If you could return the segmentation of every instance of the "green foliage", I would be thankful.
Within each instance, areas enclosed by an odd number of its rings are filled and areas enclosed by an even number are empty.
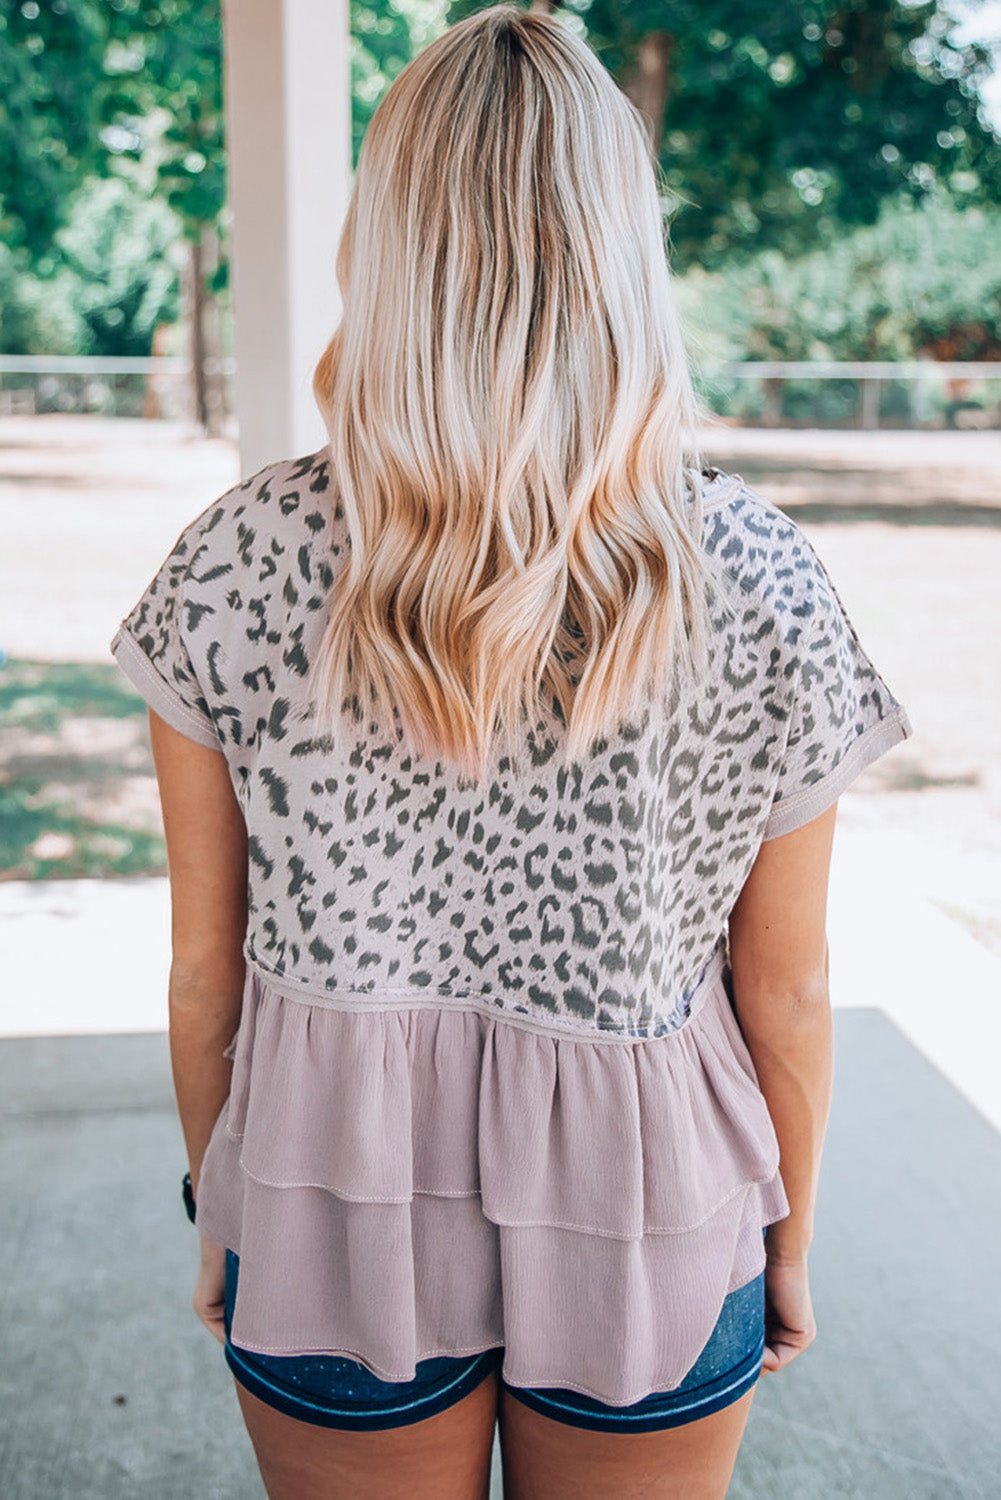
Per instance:
[[[105,38],[100,5],[91,0],[0,0],[0,241],[10,249],[26,248],[35,254],[45,248],[62,219],[64,203],[89,171],[96,169],[102,153],[97,127],[99,87],[102,73]]]
[[[56,285],[26,269],[25,258],[0,245],[0,348],[4,353],[23,354],[52,353],[74,354],[80,352],[81,326],[77,311],[64,285]]]
[[[51,250],[30,269],[23,258],[0,249],[0,346],[6,352],[133,356],[150,354],[154,327],[161,322],[172,322],[178,316],[179,278],[172,254],[178,237],[177,218],[162,201],[148,198],[124,178],[89,178],[73,198],[68,221],[56,234]]]
[[[755,254],[767,245],[795,255],[810,244],[832,242],[847,225],[874,223],[882,201],[904,192],[918,200],[939,183],[961,203],[996,201],[1001,193],[1001,144],[982,119],[974,85],[991,67],[987,48],[958,44],[954,16],[939,0],[775,0],[754,7],[736,0],[575,0],[590,43],[622,85],[627,87],[641,38],[654,31],[664,34],[667,56],[667,86],[659,157],[666,179],[675,265],[715,267],[734,254]],[[450,22],[481,7],[473,0],[452,0]]]
[[[1001,260],[995,251],[1001,237],[1001,208],[959,208],[941,193],[917,205],[905,197],[885,205],[877,224],[843,235],[837,242],[790,261],[774,249],[711,273],[696,267],[677,280],[676,287],[694,358],[701,363],[740,359],[913,359],[929,346],[959,337],[955,350],[938,349],[939,357],[992,359],[1001,356]]]
[[[203,225],[218,222],[225,206],[226,177],[220,0],[114,0],[107,11],[106,83],[102,94],[103,138],[111,153],[139,161],[145,148],[153,143],[160,193],[179,216],[187,234],[194,237]]]
[[[126,728],[130,719],[142,730],[146,716],[145,702],[124,683],[115,665],[53,664],[8,659],[0,665],[0,730],[5,731],[0,752],[0,863],[9,876],[21,879],[124,876],[166,872],[164,839],[152,818],[148,827],[125,826],[114,816],[114,799],[108,800],[108,789],[120,787],[128,776],[152,777],[147,748],[137,764],[131,735],[112,734],[113,745],[81,756],[76,738],[65,739],[63,732],[75,719],[95,720],[102,729]],[[96,743],[108,746],[108,734],[96,736]]]
[[[177,219],[161,201],[145,199],[120,179],[94,180],[88,183],[77,198],[70,221],[57,237],[65,280],[72,285],[72,300],[83,326],[82,352],[97,355],[149,355],[155,325],[175,320],[178,312],[179,278],[169,252],[177,237]]]
[[[89,174],[114,172],[123,162],[138,161],[151,142],[155,144],[162,195],[178,213],[188,232],[217,218],[225,202],[224,125],[222,103],[222,46],[220,0],[42,0],[0,0],[0,226],[7,247],[24,247],[33,258],[45,254],[76,190]]]
[[[669,182],[685,204],[671,224],[679,264],[710,263],[735,250],[756,252],[764,243],[794,254],[811,241],[833,240],[842,225],[874,223],[883,200],[903,192],[920,199],[939,181],[947,182],[961,202],[992,195],[1001,181],[1001,147],[981,122],[970,86],[987,67],[984,49],[954,46],[952,15],[937,3],[902,4],[895,0],[775,4],[753,11],[730,0],[719,0],[690,12],[695,26],[678,36],[661,159]]]

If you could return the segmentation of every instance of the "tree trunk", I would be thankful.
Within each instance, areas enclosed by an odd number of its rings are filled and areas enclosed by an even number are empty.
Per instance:
[[[783,382],[781,378],[769,377],[762,381],[764,396],[764,409],[762,415],[762,421],[764,426],[776,428],[781,426],[783,421],[782,404]]]
[[[205,305],[207,297],[205,282],[205,259],[201,230],[196,237],[190,241],[190,255],[189,270],[190,282],[189,305],[190,342],[192,373],[193,412],[195,420],[205,432],[209,430],[210,418],[206,365],[205,324]]]
[[[161,395],[161,375],[146,375],[144,385],[143,418],[147,420],[159,420],[163,415]],[[154,328],[151,343],[151,356],[155,358],[166,356],[170,330],[170,325],[166,323],[158,323]]]
[[[222,367],[222,335],[218,297],[207,290],[207,284],[218,270],[220,259],[219,238],[213,225],[207,224],[202,229],[202,272],[203,302],[201,312],[203,359],[205,374],[205,400],[207,416],[207,431],[211,437],[221,436],[225,425],[226,407],[225,378]]]
[[[663,124],[670,87],[670,61],[675,38],[667,31],[652,31],[642,37],[638,47],[635,68],[624,84],[625,92],[632,102],[645,116],[649,125],[651,145],[655,156],[659,157],[662,142]]]

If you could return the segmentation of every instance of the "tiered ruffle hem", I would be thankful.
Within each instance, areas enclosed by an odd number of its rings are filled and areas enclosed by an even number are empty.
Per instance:
[[[279,993],[249,965],[241,1025],[227,1053],[234,1063],[230,1096],[217,1121],[199,1177],[198,1225],[206,1236],[240,1254],[240,1275],[231,1336],[237,1346],[269,1354],[337,1353],[358,1359],[385,1381],[411,1380],[420,1359],[505,1345],[503,1376],[511,1385],[572,1388],[614,1406],[678,1385],[706,1343],[727,1295],[764,1268],[762,1228],[790,1211],[778,1169],[778,1141],[729,997],[721,953],[716,953],[681,1029],[651,1040],[609,1035],[566,1036],[485,1008],[483,999],[437,1004],[426,995],[377,1009]]]

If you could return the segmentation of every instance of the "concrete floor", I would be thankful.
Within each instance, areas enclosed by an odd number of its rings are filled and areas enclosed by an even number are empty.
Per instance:
[[[221,1352],[189,1310],[195,1243],[177,1196],[184,1155],[172,1099],[166,1038],[149,1035],[5,1039],[0,1045],[0,1095],[4,1099],[0,1169],[6,1231],[0,1244],[0,1316],[5,1352],[0,1371],[0,1493],[8,1500],[251,1500],[264,1495]],[[1001,1240],[1001,1137],[879,1010],[847,1009],[836,1012],[837,1083],[825,1154],[812,1261],[818,1340],[789,1370],[760,1382],[730,1492],[732,1500],[997,1500],[1001,1493],[1001,1302],[997,1295],[997,1248]],[[492,1498],[501,1497],[498,1450]]]

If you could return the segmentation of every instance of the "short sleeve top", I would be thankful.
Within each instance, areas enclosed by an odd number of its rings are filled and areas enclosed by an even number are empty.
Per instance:
[[[789,1213],[773,1124],[736,1016],[726,952],[727,919],[763,841],[791,832],[829,807],[865,766],[911,732],[906,714],[863,649],[823,564],[797,525],[735,476],[718,473],[704,488],[703,546],[721,571],[730,607],[717,606],[709,675],[697,686],[676,687],[565,768],[549,728],[536,726],[515,766],[500,756],[479,787],[357,723],[337,742],[313,733],[302,689],[350,543],[325,452],[275,463],[217,499],[187,526],[111,642],[118,664],[156,712],[183,734],[223,755],[249,831],[247,969],[240,1025],[229,1047],[233,1079],[200,1168],[198,1227],[241,1256],[232,1343],[268,1354],[347,1354],[387,1381],[413,1380],[419,1360],[504,1345],[503,1378],[515,1386],[559,1386],[617,1406],[677,1385],[706,1343],[726,1296],[763,1270],[762,1228]]]
[[[720,624],[708,683],[646,710],[642,721],[595,743],[587,762],[563,770],[552,737],[533,736],[521,775],[501,759],[489,784],[461,791],[450,767],[360,733],[336,749],[296,716],[297,696],[323,626],[325,597],[349,544],[342,515],[331,511],[328,460],[321,454],[271,466],[210,505],[184,532],[115,637],[112,649],[125,673],[169,724],[225,756],[249,829],[251,914],[246,956],[271,979],[294,991],[393,1004],[431,995],[525,1015],[559,1031],[654,1037],[683,1024],[692,990],[722,940],[729,913],[762,841],[791,831],[823,812],[867,764],[910,732],[906,713],[870,661],[816,551],[796,524],[735,477],[720,475],[706,488],[704,545],[732,582],[738,617]]]

